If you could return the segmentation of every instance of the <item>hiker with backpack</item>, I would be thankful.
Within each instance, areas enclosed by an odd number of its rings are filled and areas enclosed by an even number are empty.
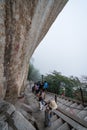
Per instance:
[[[57,105],[55,101],[56,100],[51,100],[47,103],[45,113],[45,122],[44,123],[45,127],[50,127],[51,125],[51,120],[52,114],[52,110],[57,109]]]

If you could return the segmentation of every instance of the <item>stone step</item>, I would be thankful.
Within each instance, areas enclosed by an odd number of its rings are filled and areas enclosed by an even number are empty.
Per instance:
[[[65,104],[70,101],[67,101],[69,100],[64,99],[61,101]]]
[[[55,121],[53,122],[52,123],[51,129],[53,130],[56,130],[58,128],[62,125],[63,125],[63,120],[60,118]]]
[[[60,118],[55,121],[51,123],[51,127],[44,128],[47,130],[55,130],[61,126],[62,124],[63,126],[63,120]]]
[[[66,99],[64,103],[62,101],[60,104],[60,101],[57,103],[60,108],[61,106],[63,110],[64,109],[68,110],[68,106],[72,105],[74,103],[72,101],[68,101]],[[64,105],[62,104],[66,104]]]
[[[63,103],[64,102],[58,103],[61,108],[62,106],[62,109],[64,109],[68,110],[69,108],[67,107],[73,104],[73,102],[71,101],[64,100],[66,101]]]
[[[77,115],[79,118],[84,119],[87,117],[87,107],[85,108],[83,109],[85,110],[80,111]]]
[[[79,109],[84,109],[84,108],[81,104],[76,107],[78,109],[74,109],[75,114],[77,115],[78,113],[82,111],[82,110]]]
[[[71,104],[73,105],[69,105],[71,106],[66,108],[68,109],[66,109],[69,113],[74,114],[75,114],[75,109],[73,109],[78,107],[78,104],[76,103]]]
[[[57,105],[60,107],[62,107],[62,103],[57,102]]]
[[[76,103],[72,103],[74,104],[70,105],[70,107],[77,107],[79,105]]]
[[[63,99],[61,104],[62,104],[61,108],[62,106],[62,109],[66,109],[67,108],[66,104],[70,101],[66,100]]]
[[[58,128],[55,130],[70,130],[70,128],[68,124],[66,123],[65,123]]]
[[[69,101],[65,104],[68,106],[69,106],[74,103],[71,101]]]
[[[58,119],[58,116],[57,115],[53,115],[51,119],[52,122]]]
[[[68,106],[62,105],[62,109],[66,109],[67,107]]]

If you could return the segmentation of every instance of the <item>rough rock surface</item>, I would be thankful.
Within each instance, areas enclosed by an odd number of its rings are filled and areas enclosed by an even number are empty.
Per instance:
[[[27,120],[27,118],[26,118],[18,111],[17,111],[13,105],[9,103],[4,101],[0,101],[0,130],[11,130],[9,129],[16,130],[36,130],[36,128],[35,128],[33,123],[33,126],[30,122],[30,121],[35,122],[35,121],[32,116],[28,115],[30,114],[26,115],[29,116],[28,119],[32,118],[30,119],[32,120]],[[24,114],[25,116],[25,113]]]
[[[29,65],[29,61],[34,51],[45,35],[54,21],[57,16],[61,11],[67,2],[69,0],[0,0],[0,98],[2,98],[3,100],[4,96],[6,100],[14,104],[17,98],[20,94],[21,88],[25,86],[25,84],[27,77]]]
[[[4,101],[0,101],[0,130],[53,130],[53,126],[52,128],[49,127],[45,128],[44,124],[45,116],[44,118],[45,114],[44,111],[40,111],[39,108],[39,102],[36,97],[34,93],[33,95],[31,88],[28,86],[25,91],[25,96],[23,98],[19,98],[16,103],[15,106],[9,103]],[[49,100],[49,98],[52,98],[46,95],[46,99],[44,100]],[[44,109],[45,111],[45,108]]]

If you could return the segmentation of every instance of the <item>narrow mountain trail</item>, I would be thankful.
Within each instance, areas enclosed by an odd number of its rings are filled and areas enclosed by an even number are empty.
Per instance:
[[[45,118],[45,114],[44,110],[40,111],[38,107],[37,110],[37,111],[32,113],[33,118],[34,117],[37,122],[39,130],[47,130],[53,130],[53,128],[51,129],[51,125],[50,127],[45,127],[44,124]]]
[[[27,95],[25,99],[25,103],[26,101],[27,99],[27,101],[32,108],[33,109],[32,114],[32,115],[35,119],[37,123],[39,130],[52,130],[50,128],[52,127],[46,127],[44,126],[45,116],[45,110],[44,112],[45,108],[44,106],[44,110],[40,111],[39,108],[39,101],[35,98],[37,98],[32,92],[30,88],[28,86],[28,91],[27,89],[25,93],[27,93]],[[50,98],[50,96],[47,96],[47,94],[45,99],[47,102]]]
[[[72,115],[68,112],[64,111],[66,110],[64,108],[61,112],[61,110],[63,106],[63,105],[60,107],[59,108],[60,102],[57,103],[58,107],[55,111],[54,109],[53,112],[51,120],[51,125],[50,127],[46,127],[44,126],[45,116],[45,108],[44,106],[44,110],[40,111],[39,108],[39,102],[36,95],[33,93],[32,92],[30,88],[28,86],[28,90],[27,88],[25,92],[25,97],[23,101],[25,104],[29,105],[32,111],[32,115],[31,115],[33,119],[34,117],[36,124],[37,125],[33,124],[35,126],[36,130],[55,130],[53,129],[58,130],[87,130],[87,126],[86,122],[78,118],[79,119],[78,122],[76,116],[74,120],[74,115]],[[55,97],[53,96],[55,95],[49,94],[47,93],[46,96],[45,100],[47,101]],[[84,114],[82,110],[82,113],[85,115],[87,115],[87,112],[85,111],[84,110]],[[59,99],[58,101],[62,100],[63,99]],[[65,114],[63,113],[66,112]],[[64,102],[66,102],[65,100]],[[75,104],[74,102],[73,104]]]

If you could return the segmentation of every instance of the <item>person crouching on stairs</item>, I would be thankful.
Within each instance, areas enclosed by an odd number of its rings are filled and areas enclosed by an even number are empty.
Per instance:
[[[45,112],[45,122],[44,123],[45,127],[50,127],[51,125],[51,120],[52,114],[52,110],[57,109],[57,105],[55,101],[56,100],[50,100],[47,104]]]

